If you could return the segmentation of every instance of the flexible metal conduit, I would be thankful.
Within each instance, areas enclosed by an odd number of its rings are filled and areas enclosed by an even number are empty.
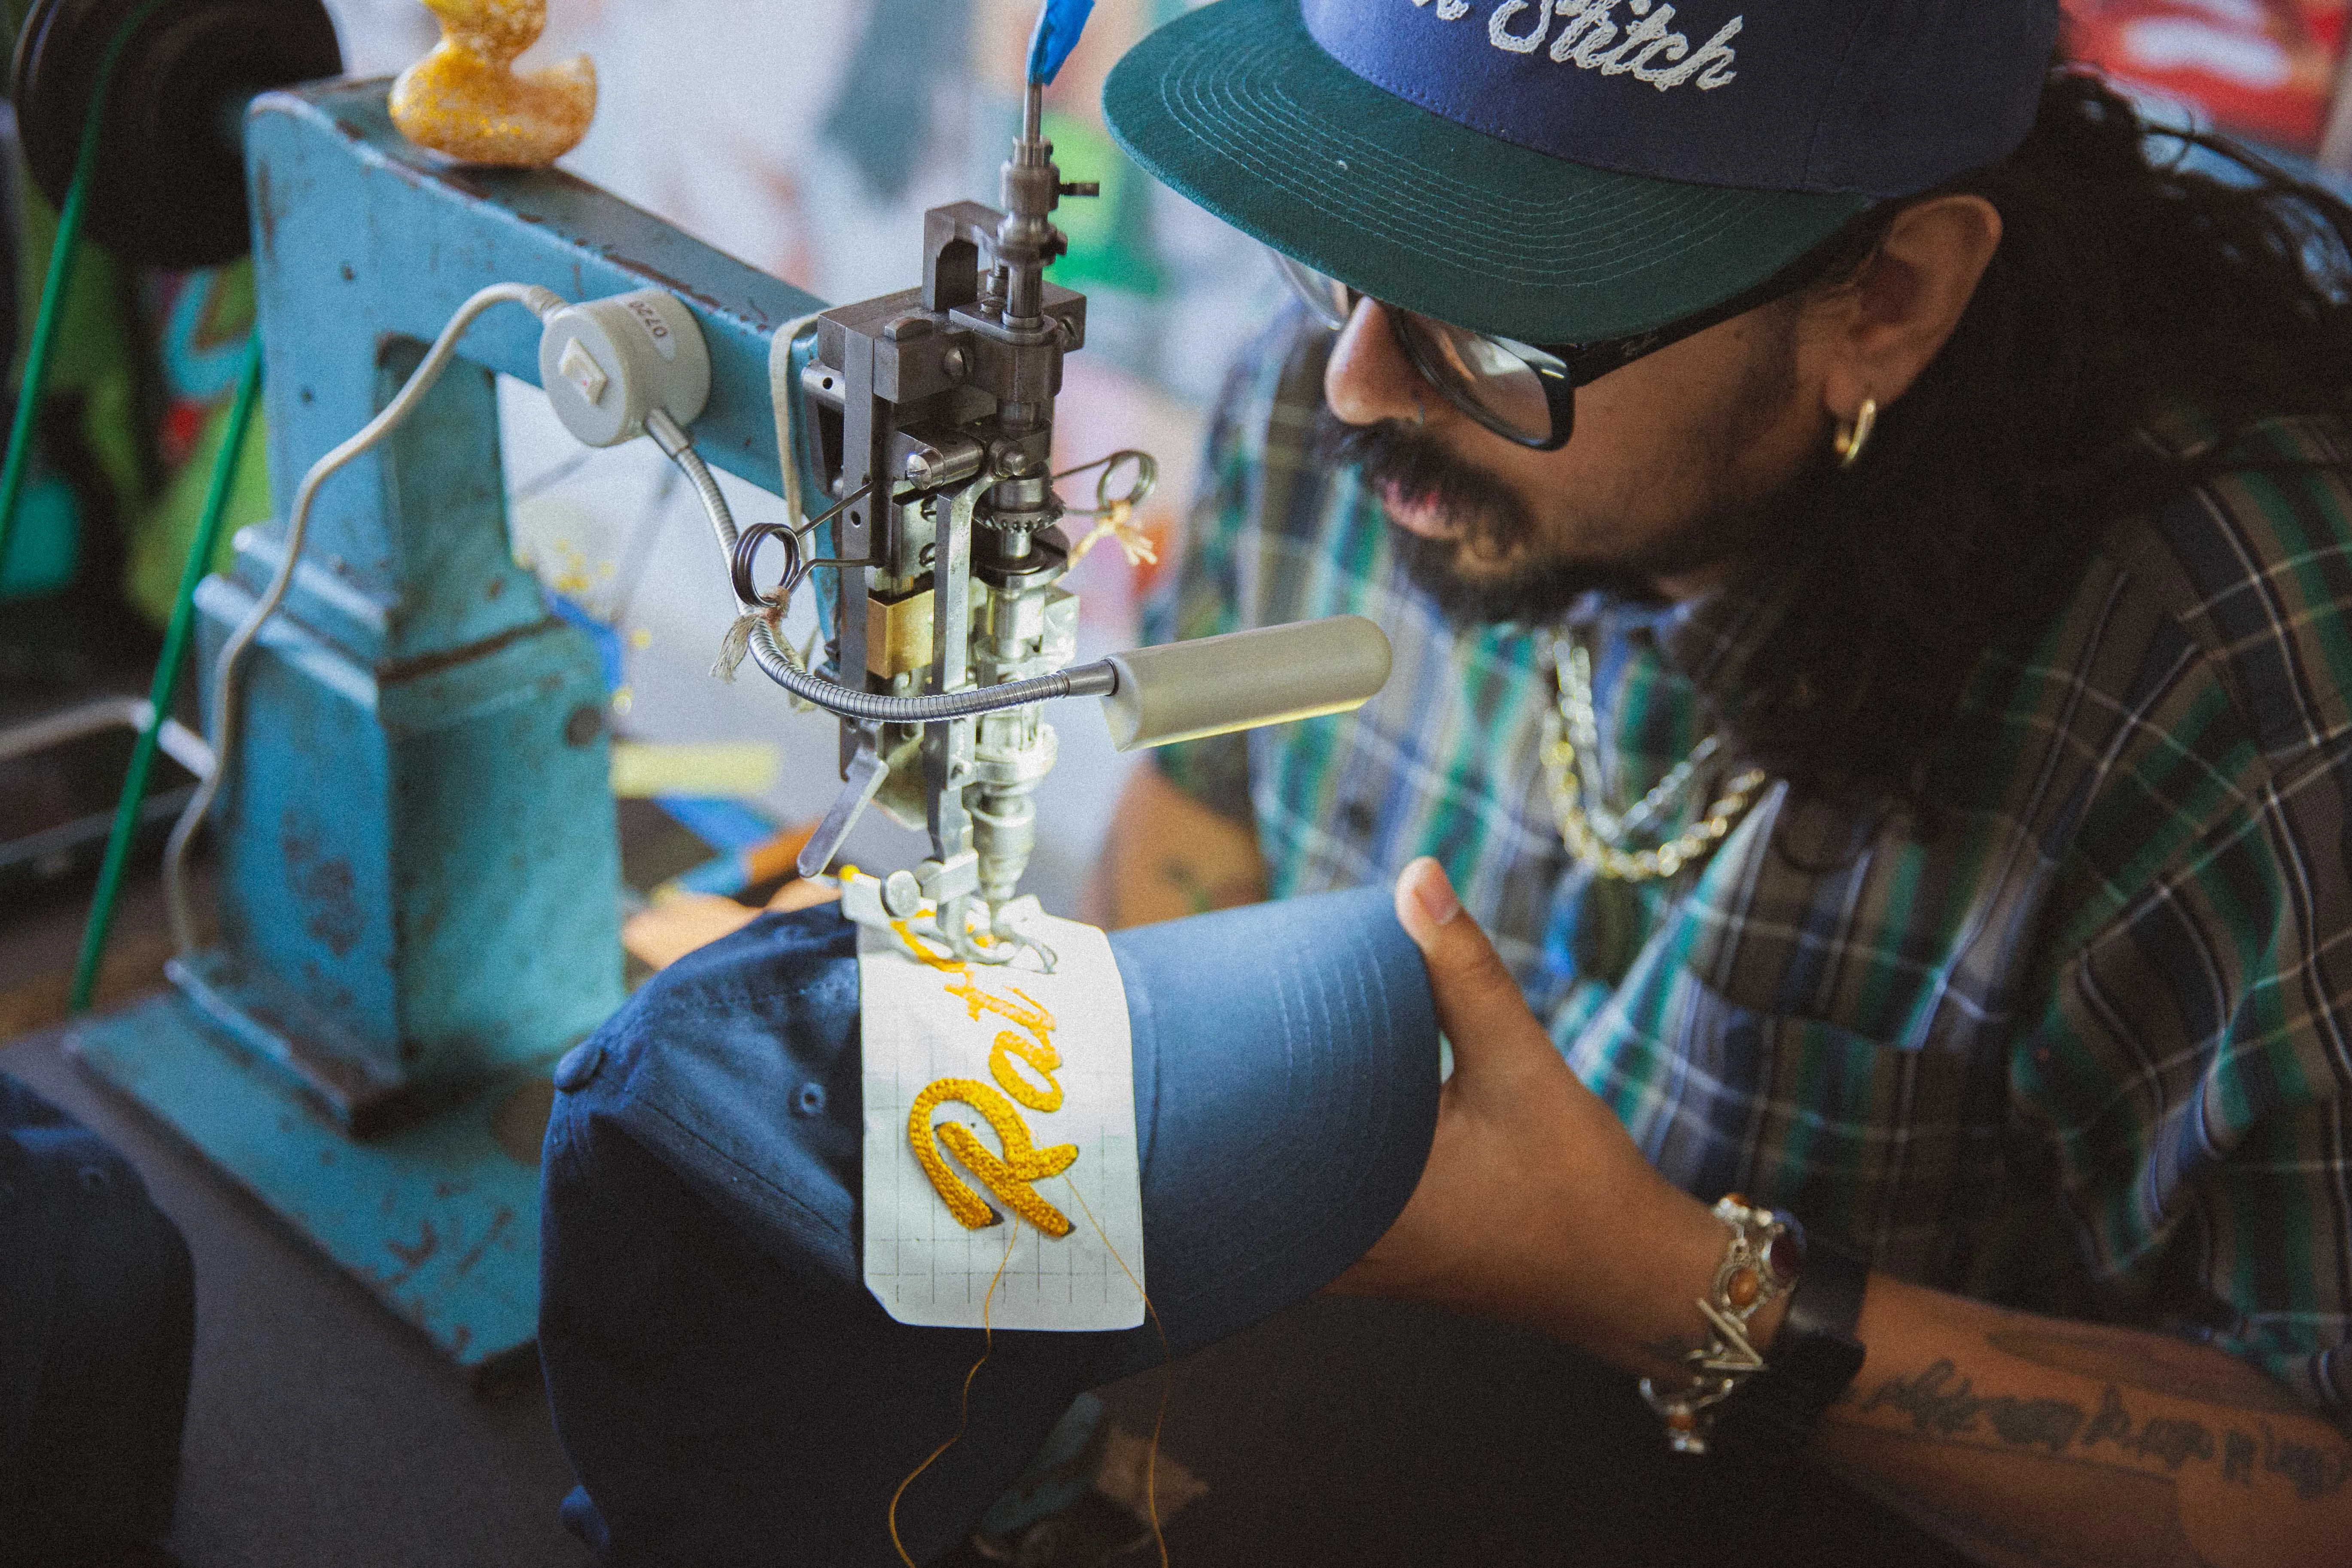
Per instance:
[[[1117,689],[1118,677],[1107,660],[1009,684],[919,697],[891,697],[850,689],[801,670],[776,640],[772,627],[763,620],[752,630],[750,646],[754,660],[773,681],[794,695],[844,717],[881,723],[919,724],[940,722],[1076,696],[1108,696]]]

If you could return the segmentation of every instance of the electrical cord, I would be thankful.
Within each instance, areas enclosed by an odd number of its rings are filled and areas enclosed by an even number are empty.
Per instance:
[[[657,447],[679,468],[700,500],[724,556],[731,560],[740,535],[727,502],[710,469],[694,447],[691,437],[665,409],[656,408],[646,416],[646,429]]]
[[[164,858],[164,889],[175,946],[184,958],[195,952],[197,939],[185,884],[185,863],[190,845],[210,811],[233,764],[242,695],[236,678],[244,658],[285,597],[300,560],[311,512],[320,487],[332,475],[382,442],[412,415],[455,359],[457,342],[475,321],[490,309],[504,302],[523,305],[543,321],[565,305],[561,296],[539,285],[500,283],[479,290],[458,308],[402,389],[364,428],[316,462],[301,482],[289,514],[281,560],[268,588],[225,645],[215,664],[210,742],[217,762],[173,826]]]

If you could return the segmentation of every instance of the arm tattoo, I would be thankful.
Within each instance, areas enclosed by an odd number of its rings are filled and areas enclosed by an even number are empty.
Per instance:
[[[1951,1360],[1940,1359],[1912,1377],[1889,1377],[1858,1405],[1863,1415],[1885,1408],[1906,1418],[1919,1436],[1949,1441],[1978,1439],[1968,1447],[2041,1449],[2054,1457],[2115,1467],[2114,1454],[2160,1465],[2167,1475],[2179,1475],[2187,1465],[2220,1463],[2224,1479],[2250,1487],[2258,1473],[2281,1477],[2305,1501],[2332,1497],[2352,1481],[2352,1452],[2280,1436],[2268,1420],[2256,1421],[2259,1436],[2231,1426],[2217,1433],[2198,1420],[2155,1415],[2135,1416],[2116,1383],[2105,1383],[2095,1411],[2064,1399],[1976,1394],[1972,1378],[1961,1373]]]
[[[2309,1500],[2329,1496],[2340,1491],[2352,1478],[2352,1452],[2341,1450],[2331,1456],[2316,1446],[2277,1438],[2268,1422],[2262,1422],[2262,1467],[2265,1472],[2281,1475],[2293,1485],[2299,1498]]]
[[[1982,1424],[2005,1444],[2046,1447],[2053,1454],[2063,1453],[2086,1421],[2081,1406],[2056,1399],[2021,1399],[2009,1395],[1979,1396],[1973,1394],[1973,1379],[1958,1374],[1954,1362],[1939,1359],[1912,1379],[1890,1378],[1859,1405],[1864,1414],[1886,1406],[1910,1417],[1915,1430],[1924,1436],[1951,1436],[1977,1433]]]
[[[1986,1337],[1992,1350],[2088,1381],[2089,1394],[1978,1392],[1973,1374],[1950,1358],[1850,1389],[1843,1404],[1851,1415],[1876,1417],[1869,1451],[1842,1441],[1831,1463],[1846,1479],[1991,1568],[2053,1568],[2059,1564],[2130,1563],[2141,1568],[2210,1568],[2184,1527],[2181,1493],[2192,1482],[2249,1492],[2242,1508],[2270,1511],[2336,1500],[2352,1488],[2352,1446],[2326,1435],[2310,1412],[2253,1371],[2190,1346],[2079,1332],[2006,1329]],[[2041,1500],[2029,1514],[2004,1518],[2000,1500],[2012,1488],[2031,1489]],[[2203,1406],[2157,1405],[2150,1393]]]

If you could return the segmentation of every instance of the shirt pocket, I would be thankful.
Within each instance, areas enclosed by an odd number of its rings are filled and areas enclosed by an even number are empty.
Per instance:
[[[1942,1276],[1953,1264],[1951,1247],[1991,1202],[2000,1171],[2000,1079],[1969,1053],[1892,1046],[1828,1022],[1744,1006],[1677,965],[1664,987],[1632,985],[1570,1047],[1570,1065],[1617,1110],[1654,1164],[1675,1183],[1708,1202],[1728,1190],[1794,1213],[1814,1230],[1868,1251],[1877,1266],[1916,1279]]]

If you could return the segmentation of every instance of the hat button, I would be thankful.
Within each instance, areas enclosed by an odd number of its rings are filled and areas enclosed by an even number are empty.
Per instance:
[[[824,1085],[814,1082],[809,1082],[803,1085],[793,1099],[793,1109],[802,1117],[814,1117],[822,1114],[827,1102]]]
[[[604,1049],[601,1043],[592,1039],[574,1047],[559,1061],[553,1076],[554,1086],[560,1092],[575,1092],[593,1080],[602,1065]]]

